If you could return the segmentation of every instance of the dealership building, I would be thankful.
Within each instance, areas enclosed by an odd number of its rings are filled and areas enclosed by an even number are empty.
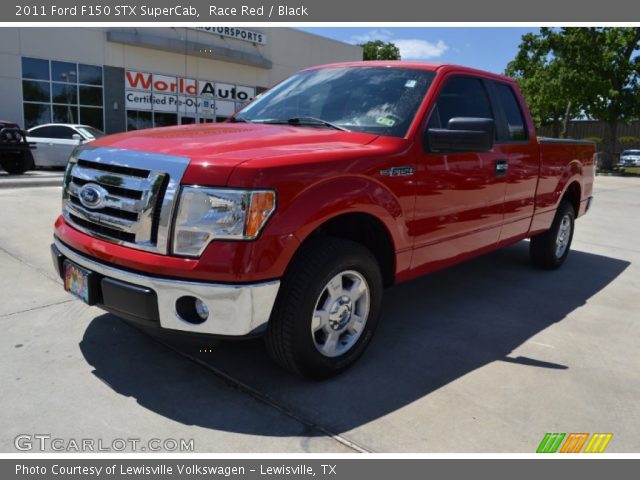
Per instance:
[[[148,28],[0,28],[0,119],[15,121],[26,128],[49,122],[88,124],[109,133],[159,126],[222,121],[243,104],[299,69],[320,64],[363,59],[360,47],[289,28],[176,27]]]

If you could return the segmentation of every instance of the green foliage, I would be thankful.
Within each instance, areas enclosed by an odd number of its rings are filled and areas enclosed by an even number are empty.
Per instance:
[[[506,73],[518,81],[529,104],[535,119],[541,124],[552,121],[557,125],[563,115],[562,104],[571,117],[579,113],[606,123],[605,137],[603,141],[603,151],[606,165],[611,163],[617,138],[617,123],[640,117],[640,27],[545,28],[540,29],[539,34],[528,34],[523,37],[517,56],[507,67]]]
[[[386,43],[380,40],[370,41],[360,45],[363,49],[363,60],[400,60],[401,58],[399,48],[391,42]]]
[[[587,136],[583,138],[585,139],[583,140],[591,141],[597,144],[602,144],[603,140],[602,138],[595,136]]]
[[[575,98],[571,73],[565,68],[560,60],[550,55],[550,49],[549,42],[541,35],[529,33],[522,37],[522,41],[515,59],[508,64],[505,74],[516,80],[527,100],[533,119],[538,126],[555,124],[556,129],[555,136],[559,136],[559,123],[564,117],[569,105],[569,116],[577,115],[578,109],[578,103]]]
[[[553,55],[558,58],[573,79],[574,90],[584,111],[589,115],[603,121],[623,121],[637,117],[640,113],[640,58],[637,54],[640,44],[640,27],[608,28],[565,28],[558,30],[546,28],[541,29],[541,35],[546,39]]]
[[[621,143],[640,143],[640,138],[632,136],[620,136],[617,140]]]

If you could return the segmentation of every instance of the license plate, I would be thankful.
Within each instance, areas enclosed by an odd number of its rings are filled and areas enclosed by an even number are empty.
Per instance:
[[[89,285],[90,272],[68,261],[64,261],[64,286],[65,290],[78,297],[86,303],[89,303],[90,288]]]

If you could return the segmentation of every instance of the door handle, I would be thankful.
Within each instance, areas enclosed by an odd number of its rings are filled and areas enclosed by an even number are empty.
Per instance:
[[[495,161],[495,176],[498,177],[503,177],[507,175],[508,171],[508,160],[506,159],[499,159]]]

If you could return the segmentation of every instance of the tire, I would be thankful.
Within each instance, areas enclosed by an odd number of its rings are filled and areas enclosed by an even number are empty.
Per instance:
[[[8,173],[14,175],[22,174],[29,170],[31,166],[26,155],[22,154],[13,154],[4,156],[0,160],[0,166]]]
[[[575,212],[573,207],[568,201],[562,200],[559,206],[550,229],[543,233],[532,237],[530,243],[530,256],[533,263],[536,267],[548,270],[553,270],[559,268],[565,261],[569,253],[574,231],[575,219]]]
[[[352,241],[331,237],[323,237],[311,241],[296,256],[284,277],[269,323],[265,337],[268,352],[277,363],[289,371],[308,379],[321,380],[341,373],[353,364],[363,353],[372,338],[379,320],[383,288],[382,275],[377,261],[368,249]]]

